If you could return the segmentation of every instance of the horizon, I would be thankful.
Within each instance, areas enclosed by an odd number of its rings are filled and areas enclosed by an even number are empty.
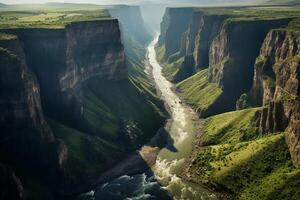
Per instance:
[[[93,4],[97,5],[118,4],[169,4],[180,4],[178,5],[187,4],[192,4],[196,5],[203,4],[229,4],[236,3],[240,4],[247,3],[257,3],[266,2],[269,0],[241,0],[243,1],[230,0],[226,1],[222,0],[190,0],[186,1],[182,0],[124,0],[126,1],[118,0],[2,0],[0,3],[8,5],[27,4],[38,4],[57,3],[61,3],[82,4]]]

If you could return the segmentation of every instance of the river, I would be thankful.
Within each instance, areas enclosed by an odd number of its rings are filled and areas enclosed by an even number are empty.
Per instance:
[[[170,139],[166,148],[163,148],[158,152],[155,164],[151,168],[148,172],[131,176],[124,175],[99,187],[93,191],[81,197],[81,199],[106,200],[122,199],[131,200],[148,200],[183,199],[212,200],[216,199],[216,196],[208,190],[198,185],[182,180],[178,175],[180,174],[184,164],[185,158],[189,156],[191,152],[196,131],[197,116],[190,107],[187,106],[182,103],[177,95],[172,90],[173,84],[168,81],[162,74],[161,67],[156,58],[155,47],[158,38],[155,38],[148,47],[148,60],[152,68],[153,77],[158,91],[164,101],[170,112],[171,118],[167,124]]]

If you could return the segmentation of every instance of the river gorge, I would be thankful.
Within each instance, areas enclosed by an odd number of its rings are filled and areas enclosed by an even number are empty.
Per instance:
[[[256,5],[242,3],[232,0],[229,6],[218,2],[207,7],[192,0],[188,0],[183,4],[164,0],[165,3],[137,3],[138,5],[112,5],[48,3],[29,6],[21,4],[0,4],[0,200],[218,200],[299,200],[300,168],[300,4],[293,0],[256,0]]]
[[[170,113],[170,118],[167,123],[165,128],[169,137],[165,147],[155,152],[156,160],[149,171],[144,173],[131,176],[125,175],[120,177],[112,181],[106,183],[95,190],[83,195],[82,199],[94,199],[98,200],[103,199],[124,199],[143,200],[158,199],[156,200],[174,199],[178,200],[183,199],[192,199],[213,200],[218,198],[213,193],[203,186],[184,181],[180,176],[184,166],[185,160],[191,153],[197,129],[201,122],[196,113],[188,106],[183,103],[172,89],[175,86],[165,78],[162,73],[162,68],[156,58],[155,46],[158,40],[157,36],[148,46],[147,60],[149,71],[153,76],[157,90]],[[141,148],[151,148],[146,146]]]

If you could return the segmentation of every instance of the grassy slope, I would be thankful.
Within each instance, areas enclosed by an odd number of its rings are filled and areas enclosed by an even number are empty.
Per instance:
[[[215,102],[222,93],[222,91],[216,84],[210,83],[209,82],[207,78],[208,69],[205,69],[201,71],[181,82],[176,85],[177,90],[179,93],[180,97],[184,99],[190,105],[197,110],[205,110],[211,105]]]
[[[205,120],[204,131],[201,141],[205,144],[194,151],[190,167],[188,171],[192,176],[193,181],[199,181],[218,188],[226,189],[237,199],[248,200],[253,199],[257,200],[268,199],[300,199],[300,193],[298,189],[300,181],[300,170],[293,167],[288,149],[284,139],[284,133],[280,133],[267,135],[261,135],[257,134],[255,128],[251,127],[251,120],[258,108],[244,110],[227,113],[211,117]]]
[[[173,61],[170,63],[167,62],[165,56],[165,49],[164,45],[162,46],[156,46],[156,52],[158,60],[163,67],[162,70],[162,72],[166,79],[172,82],[176,82],[176,79],[181,67],[184,60],[184,58],[182,57],[178,58],[177,59],[175,54]]]

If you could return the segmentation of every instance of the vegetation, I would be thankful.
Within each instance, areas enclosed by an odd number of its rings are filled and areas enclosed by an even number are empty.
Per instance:
[[[133,38],[128,35],[123,36],[126,51],[128,72],[128,78],[120,80],[108,80],[96,76],[86,81],[82,89],[83,116],[77,126],[67,125],[58,120],[52,119],[48,119],[50,125],[54,132],[56,137],[62,139],[67,145],[69,152],[69,157],[67,165],[69,176],[79,176],[79,178],[97,173],[100,173],[108,167],[107,163],[111,163],[121,158],[125,152],[135,150],[148,141],[165,123],[165,119],[164,104],[157,98],[155,90],[145,70],[144,60],[146,52],[145,48]]]
[[[266,199],[299,199],[300,195],[296,185],[300,184],[300,169],[294,168],[290,156],[287,146],[284,139],[284,133],[280,133],[265,135],[260,135],[256,132],[256,128],[251,126],[251,121],[255,113],[259,108],[245,110],[232,112],[219,115],[208,118],[205,122],[201,139],[203,146],[194,151],[190,168],[189,169],[194,181],[203,182],[216,188],[221,188],[227,190],[235,199],[246,200],[255,199],[259,200]]]
[[[11,34],[1,33],[0,31],[0,41],[7,40],[12,40],[17,38],[17,36]]]
[[[104,164],[107,159],[112,156],[117,156],[120,151],[119,147],[113,144],[106,141],[99,136],[95,136],[84,133],[72,128],[62,124],[54,120],[48,119],[48,122],[54,132],[56,137],[64,141],[67,146],[68,150],[68,164],[67,168],[71,170],[66,171],[70,176],[79,175],[83,178],[88,175],[90,175],[101,172],[104,168]]]
[[[209,82],[207,77],[208,69],[203,69],[205,70],[200,71],[194,75],[176,85],[176,89],[178,90],[180,97],[184,99],[190,105],[197,110],[205,110],[211,105],[218,99],[222,93],[222,90],[216,84],[212,83]]]
[[[79,21],[101,20],[105,19],[110,18],[109,13],[104,9],[97,9],[99,10],[81,11],[83,10],[77,11],[58,11],[60,12],[54,11],[12,11],[0,12],[0,29],[15,28],[50,28],[57,29],[64,28],[68,24],[72,22]]]

